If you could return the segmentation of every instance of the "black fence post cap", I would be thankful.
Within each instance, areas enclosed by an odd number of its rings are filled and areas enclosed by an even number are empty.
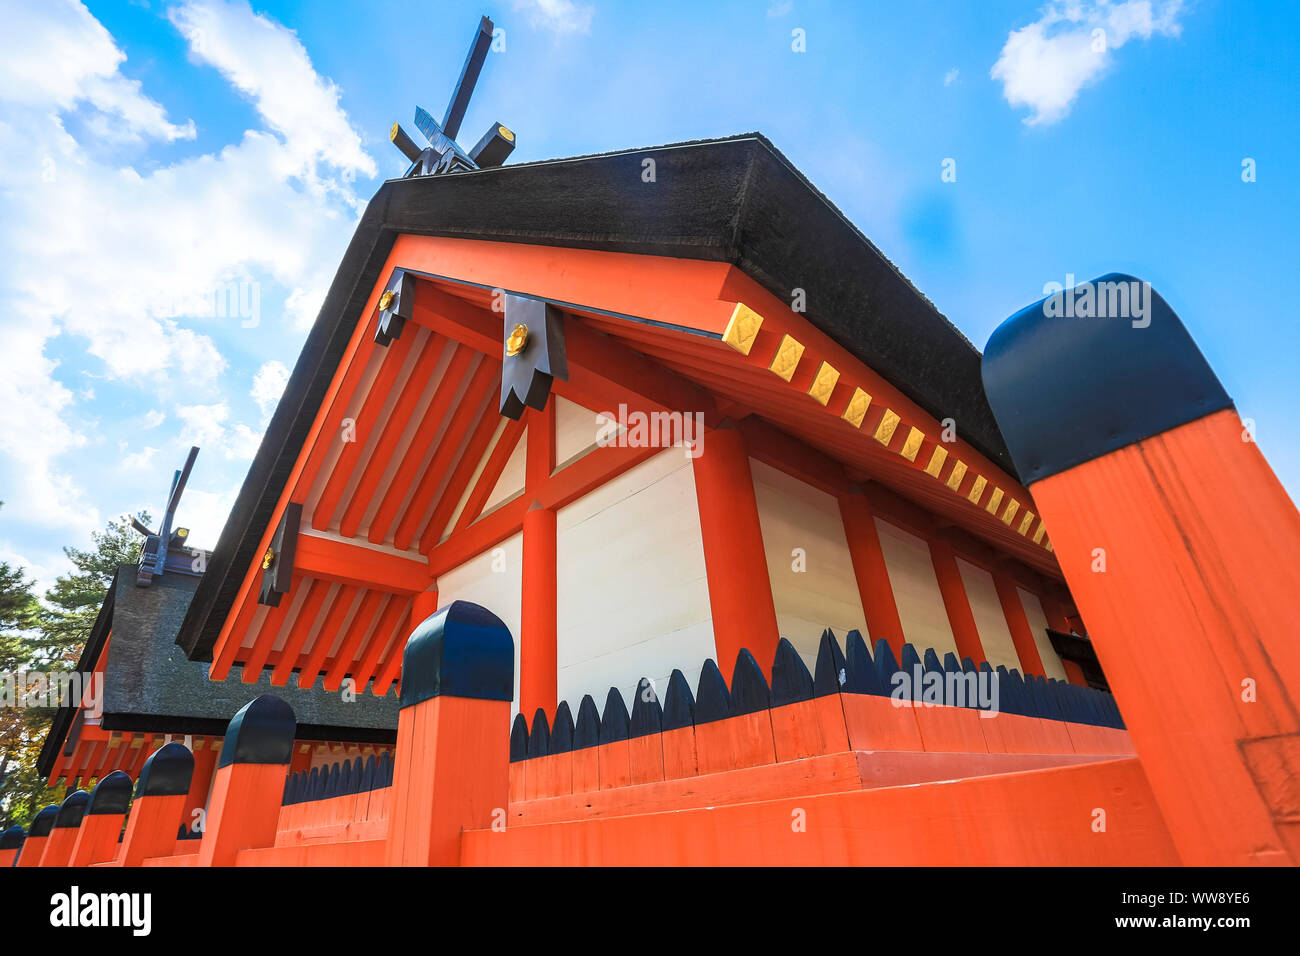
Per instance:
[[[513,697],[514,665],[514,642],[509,630],[497,616],[479,605],[465,601],[454,601],[427,618],[415,628],[405,645],[401,675],[400,708],[406,708],[442,695],[474,699],[511,701]]]
[[[287,764],[291,761],[296,730],[296,721],[292,708],[280,697],[265,693],[242,707],[231,720],[223,742],[218,768],[239,764]]]
[[[1128,274],[1110,273],[1042,299],[1011,316],[992,333],[982,359],[982,379],[987,398],[1021,480],[1027,485],[1234,405],[1175,311],[1147,284]],[[1086,293],[1094,304],[1085,311],[1073,305]]]
[[[166,744],[147,759],[136,783],[135,797],[186,795],[189,791],[194,765],[194,757],[190,750],[181,743],[173,742]]]
[[[100,780],[92,792],[85,813],[89,815],[125,814],[129,807],[133,787],[129,775],[122,771],[117,770],[108,774]]]

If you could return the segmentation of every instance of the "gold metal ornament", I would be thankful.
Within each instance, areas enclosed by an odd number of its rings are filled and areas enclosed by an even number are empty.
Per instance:
[[[508,356],[514,356],[520,354],[527,346],[529,335],[529,328],[524,324],[516,324],[506,341],[506,351]]]
[[[269,570],[274,563],[276,555],[272,548],[268,547],[262,559],[262,570]]]
[[[386,290],[381,296],[379,303],[379,311],[388,311],[391,307],[395,296],[393,290]]]

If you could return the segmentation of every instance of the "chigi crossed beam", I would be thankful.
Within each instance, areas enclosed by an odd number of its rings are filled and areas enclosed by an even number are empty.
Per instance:
[[[431,145],[421,150],[398,123],[394,123],[390,131],[390,140],[412,161],[405,177],[441,174],[501,166],[515,147],[515,134],[501,123],[494,123],[467,154],[456,142],[466,110],[492,41],[494,28],[491,20],[485,16],[481,19],[441,125],[424,108],[416,107],[414,123]]]
[[[515,147],[515,133],[496,122],[467,154],[455,141],[493,38],[494,23],[485,15],[480,22],[441,124],[417,105],[414,123],[431,145],[421,150],[397,122],[390,129],[390,139],[413,162],[405,177],[436,175],[501,166]],[[502,351],[501,414],[518,421],[526,408],[544,409],[554,378],[568,379],[563,330],[563,312],[550,303],[518,295],[506,295]],[[395,269],[379,302],[380,317],[374,340],[384,348],[400,337],[413,308],[416,291],[415,277],[400,269]]]

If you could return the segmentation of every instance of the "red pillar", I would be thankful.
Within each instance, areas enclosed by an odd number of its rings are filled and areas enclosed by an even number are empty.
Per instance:
[[[520,713],[531,714],[540,708],[553,715],[557,704],[557,516],[554,510],[543,508],[535,503],[523,520],[520,681]]]
[[[1046,676],[1033,634],[1019,596],[1015,580],[1003,568],[994,568],[993,575],[996,591],[1019,659],[1021,672],[1026,675]]]
[[[183,824],[192,830],[198,818],[193,811],[206,808],[217,761],[218,753],[211,746],[210,740],[204,748],[194,752],[194,768],[183,814]]]
[[[886,639],[896,651],[905,641],[902,627],[872,511],[864,494],[860,490],[839,495],[840,511],[871,642]]]
[[[523,520],[522,539],[521,616],[519,640],[520,654],[519,696],[521,713],[532,714],[540,707],[553,714],[557,705],[558,686],[557,619],[557,513],[541,506],[534,498],[554,472],[556,463],[555,434],[556,401],[550,401],[544,410],[528,409],[527,414],[527,438],[525,469],[525,494],[534,499]]]
[[[514,646],[508,628],[486,609],[465,601],[455,601],[419,625],[406,642],[386,852],[386,864],[406,866],[459,865],[462,831],[505,825],[509,785],[509,720],[513,690]]]
[[[742,436],[734,429],[722,428],[706,431],[700,456],[692,459],[715,641],[716,660],[723,673],[731,673],[741,649],[748,648],[765,671],[770,673],[780,638],[749,462]]]
[[[272,695],[262,695],[244,706],[231,721],[221,750],[197,861],[198,866],[235,866],[240,850],[270,846],[274,844],[296,729],[296,723],[292,710],[284,700]]]
[[[132,797],[132,783],[129,776],[121,771],[113,771],[101,779],[92,793],[68,862],[68,866],[79,867],[112,861],[119,848],[118,840]]]
[[[1296,595],[1300,593],[1300,514],[1243,424],[1238,411],[1175,312],[1148,284],[1140,322],[1112,311],[1084,322],[1063,321],[1041,302],[1023,310],[996,330],[983,356],[984,386],[1001,433],[1040,510],[1059,561],[1181,861],[1190,867],[1300,864],[1295,768],[1300,765],[1300,645],[1294,637]],[[1143,291],[1134,276],[1104,276],[1111,289],[1122,283]],[[1098,549],[1104,549],[1105,569],[1097,564]]]
[[[193,756],[187,747],[175,742],[165,745],[149,757],[140,773],[118,860],[119,865],[128,867],[139,866],[148,858],[169,856],[173,854],[193,773]]]
[[[977,666],[985,660],[981,642],[952,544],[940,537],[936,537],[929,542],[932,562],[960,659],[969,657]]]
[[[413,596],[413,600],[410,620],[412,628],[417,627],[423,620],[436,612],[438,603],[438,589],[434,587]]]
[[[1076,661],[1063,659],[1062,664],[1068,681],[1072,684],[1080,686],[1088,686],[1087,682],[1081,667]]]

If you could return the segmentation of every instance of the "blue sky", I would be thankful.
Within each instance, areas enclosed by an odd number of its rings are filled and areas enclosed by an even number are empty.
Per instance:
[[[466,146],[498,119],[519,133],[513,162],[762,130],[980,348],[1005,317],[1042,295],[1044,284],[1123,270],[1150,280],[1187,322],[1294,499],[1300,486],[1300,455],[1290,418],[1300,396],[1292,285],[1300,151],[1300,4],[1211,0],[1051,4],[1020,2],[809,3],[804,0],[626,3],[532,0],[421,3],[261,2],[198,0],[78,3],[19,0],[0,9],[0,343],[0,558],[25,565],[45,583],[65,567],[59,551],[122,512],[161,507],[170,477],[191,442],[203,447],[181,515],[198,544],[212,545],[356,219],[381,181],[406,165],[386,137],[394,119],[408,127],[417,104],[440,116],[480,13],[505,29],[505,50],[490,55],[460,137]],[[941,181],[944,160],[955,160],[956,182]],[[1242,182],[1244,160],[1254,160],[1255,182]]]

